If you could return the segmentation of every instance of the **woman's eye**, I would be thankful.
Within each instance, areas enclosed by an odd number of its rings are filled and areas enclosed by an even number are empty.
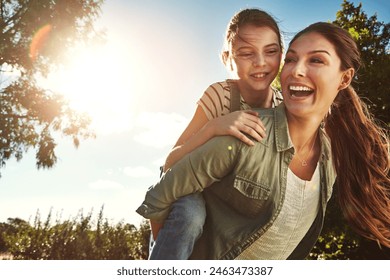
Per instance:
[[[315,63],[317,63],[322,64],[323,62],[323,60],[319,58],[312,58],[311,57],[310,62]]]
[[[284,60],[285,65],[286,64],[294,61],[294,59],[290,57],[286,57]]]

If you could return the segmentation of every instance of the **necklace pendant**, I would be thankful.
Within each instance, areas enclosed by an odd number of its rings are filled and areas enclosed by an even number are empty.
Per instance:
[[[306,160],[302,160],[301,163],[302,166],[304,167],[308,165]]]

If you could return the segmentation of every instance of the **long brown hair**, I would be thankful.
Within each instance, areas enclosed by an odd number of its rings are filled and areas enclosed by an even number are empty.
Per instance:
[[[367,238],[378,241],[386,247],[390,247],[390,187],[389,170],[390,166],[389,149],[389,139],[385,129],[379,126],[369,112],[366,105],[359,97],[351,85],[345,89],[340,91],[335,99],[330,111],[325,120],[325,129],[331,141],[333,161],[337,176],[336,194],[341,208],[348,222],[358,233]],[[333,24],[320,22],[310,25],[295,36],[290,45],[301,35],[311,32],[320,34],[333,44],[338,55],[341,60],[341,70],[352,68],[357,71],[361,64],[360,55],[356,43],[347,31]]]

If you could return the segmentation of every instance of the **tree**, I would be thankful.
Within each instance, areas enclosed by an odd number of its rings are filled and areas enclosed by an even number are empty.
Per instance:
[[[104,0],[0,0],[0,148],[0,170],[10,158],[22,159],[24,153],[33,148],[36,153],[36,163],[38,168],[48,168],[53,166],[57,159],[55,152],[56,143],[54,135],[61,134],[66,137],[71,137],[75,146],[79,145],[80,140],[93,136],[93,132],[89,128],[90,121],[88,117],[73,110],[61,95],[40,87],[36,82],[39,76],[45,77],[52,70],[61,65],[70,49],[78,43],[89,43],[96,39],[100,38],[102,34],[94,29],[93,23],[100,14],[100,8]]]
[[[390,79],[387,77],[390,72],[390,23],[379,22],[376,14],[370,17],[363,11],[361,3],[357,6],[345,0],[342,4],[342,10],[338,11],[334,23],[349,31],[356,41],[361,52],[362,61],[364,66],[359,70],[359,74],[354,85],[360,95],[370,101],[369,106],[371,113],[378,119],[382,121],[389,126],[390,124]]]

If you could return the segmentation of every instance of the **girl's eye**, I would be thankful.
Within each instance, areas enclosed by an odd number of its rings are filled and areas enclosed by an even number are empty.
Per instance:
[[[271,55],[277,54],[279,51],[276,49],[269,49],[271,50],[267,50],[266,53],[266,54]]]
[[[240,52],[236,54],[236,58],[237,57],[241,59],[251,59],[255,54],[252,52]]]
[[[241,57],[249,57],[253,55],[254,54],[250,52],[247,52],[243,53],[239,53],[238,56]]]

